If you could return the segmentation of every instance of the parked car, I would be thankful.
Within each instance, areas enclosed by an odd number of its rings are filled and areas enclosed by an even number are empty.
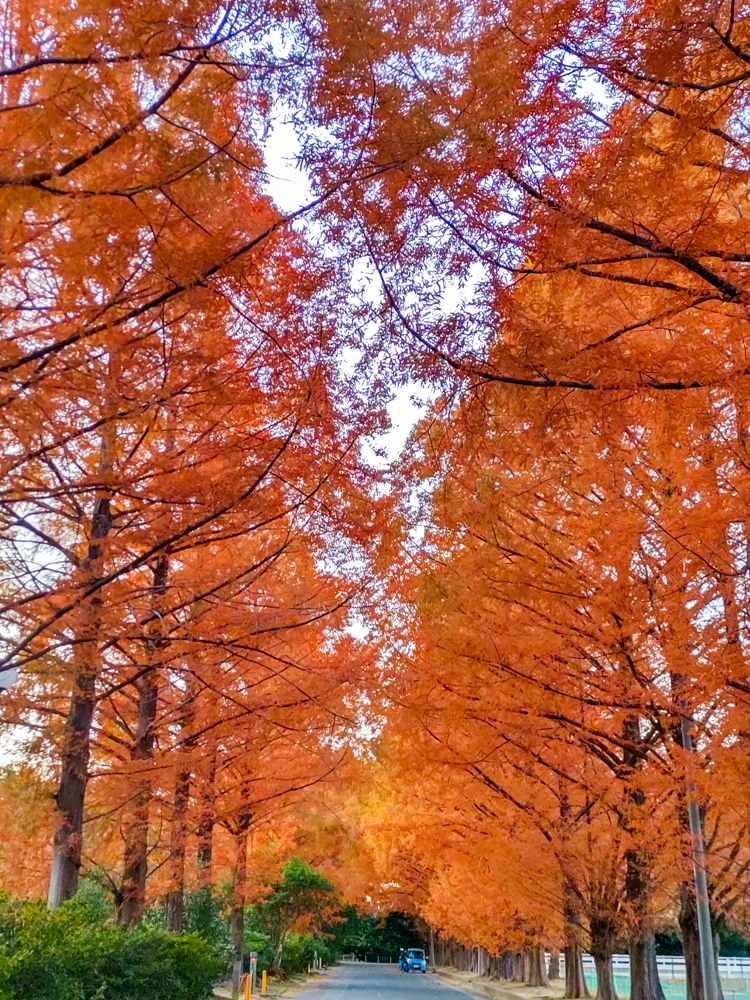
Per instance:
[[[415,971],[420,971],[425,974],[427,970],[427,963],[424,951],[421,949],[413,949],[402,950],[400,955],[399,962],[400,967],[404,972]]]

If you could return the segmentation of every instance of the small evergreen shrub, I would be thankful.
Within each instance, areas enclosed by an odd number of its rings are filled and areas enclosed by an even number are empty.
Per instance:
[[[283,971],[288,974],[306,971],[313,963],[315,956],[322,960],[324,965],[330,965],[337,958],[329,942],[322,938],[312,935],[303,935],[295,933],[290,933],[284,942],[281,963]]]
[[[5,1000],[109,1000],[205,1000],[215,979],[225,971],[225,960],[198,934],[169,935],[162,930],[148,927],[130,929],[117,927],[93,912],[90,899],[74,900],[52,913],[48,912],[43,901],[15,901],[5,896],[0,898],[0,999]]]

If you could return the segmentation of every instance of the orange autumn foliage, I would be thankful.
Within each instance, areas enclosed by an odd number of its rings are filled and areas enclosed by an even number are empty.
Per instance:
[[[11,4],[1,77],[0,192],[3,222],[2,464],[3,664],[22,668],[22,681],[3,699],[5,719],[29,732],[28,757],[54,760],[57,809],[27,804],[32,830],[55,828],[51,905],[73,894],[81,865],[107,869],[123,922],[138,922],[149,899],[167,896],[172,929],[180,927],[183,888],[230,876],[235,930],[252,880],[248,838],[279,835],[273,863],[296,848],[336,877],[348,898],[414,909],[444,935],[494,954],[566,949],[569,994],[582,995],[581,949],[595,954],[601,1000],[612,1000],[611,951],[624,943],[644,970],[657,928],[679,918],[688,954],[690,1000],[700,998],[685,782],[694,775],[704,809],[714,921],[743,920],[750,856],[747,768],[748,440],[747,337],[750,9],[745,2],[520,0],[475,4],[414,0],[242,5],[190,1],[108,7],[92,0],[72,13],[39,1]],[[314,196],[297,216],[284,215],[264,193],[261,145],[274,97],[292,114]],[[382,400],[412,378],[433,401],[389,479],[368,465],[364,443],[383,427]],[[13,888],[42,890],[41,835]],[[634,1000],[657,1000],[642,973]],[[683,747],[681,721],[689,720],[697,748]],[[363,642],[352,639],[352,621],[370,630]]]

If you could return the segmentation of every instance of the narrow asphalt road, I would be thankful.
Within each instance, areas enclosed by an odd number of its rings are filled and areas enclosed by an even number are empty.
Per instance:
[[[476,995],[446,982],[430,972],[426,974],[418,972],[403,973],[394,965],[342,964],[326,971],[320,982],[305,988],[296,994],[301,1000],[369,1000],[440,1000],[450,1000],[450,994],[459,994],[463,997],[476,999]]]

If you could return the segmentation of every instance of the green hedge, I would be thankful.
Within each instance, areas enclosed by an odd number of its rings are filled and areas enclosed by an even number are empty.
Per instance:
[[[315,955],[322,960],[324,965],[329,965],[338,957],[328,941],[316,936],[290,933],[284,943],[282,955],[282,968],[287,974],[306,971],[308,967],[312,965]]]
[[[162,930],[150,928],[124,929],[93,915],[87,906],[74,900],[52,913],[48,912],[43,901],[15,901],[6,896],[0,898],[0,999],[5,1000],[98,1000],[201,1000],[209,994],[213,983],[225,970],[224,961],[199,934],[170,935]]]
[[[312,965],[314,957],[321,958],[325,966],[338,961],[339,955],[331,940],[310,934],[289,933],[283,945],[281,967],[283,972],[289,975],[299,972],[304,972]],[[249,927],[245,935],[245,968],[249,968],[249,957],[252,952],[257,953],[259,973],[270,968],[273,963],[274,954],[269,935]]]

